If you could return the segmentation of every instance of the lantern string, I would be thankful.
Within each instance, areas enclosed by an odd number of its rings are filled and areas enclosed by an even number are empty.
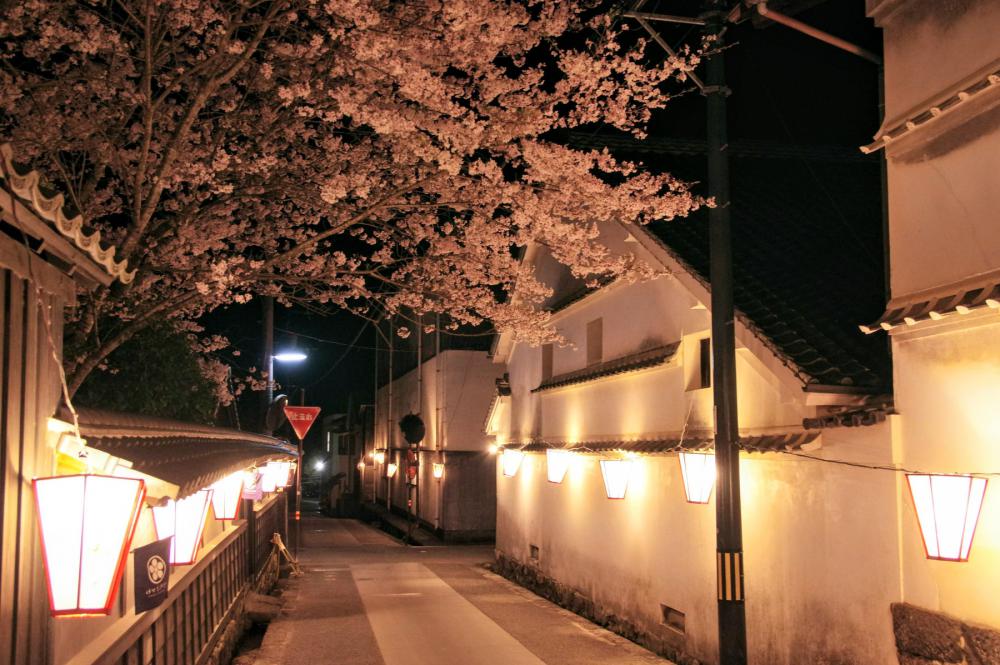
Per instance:
[[[46,336],[46,340],[51,354],[57,368],[64,400],[71,415],[74,434],[78,440],[82,441],[79,423],[79,417],[70,397],[64,366],[54,339],[49,311],[41,288],[35,277],[31,257],[34,253],[19,222],[16,202],[18,198],[13,189],[5,160],[0,160],[4,184],[11,201],[11,212],[15,225],[21,232],[21,238],[27,252],[27,264],[29,280],[33,285]],[[88,459],[87,464],[88,473],[90,470],[90,463]]]
[[[846,460],[825,458],[796,451],[780,450],[774,452],[815,461],[869,470],[899,472],[916,475],[957,475],[983,477],[1000,477],[1000,472],[981,472],[977,471],[963,472],[933,472],[914,470],[896,465],[870,464]]]

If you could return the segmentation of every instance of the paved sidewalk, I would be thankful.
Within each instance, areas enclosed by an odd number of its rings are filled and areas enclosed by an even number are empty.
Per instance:
[[[281,616],[268,628],[255,665],[557,665],[670,665],[667,661],[487,571],[482,565],[493,559],[492,548],[456,546],[434,547],[407,547],[358,521],[308,517],[303,520],[303,548],[300,556],[306,575],[293,581],[284,597],[288,600]]]

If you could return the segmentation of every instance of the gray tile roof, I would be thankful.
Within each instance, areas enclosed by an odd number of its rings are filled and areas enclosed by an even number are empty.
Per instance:
[[[675,356],[679,347],[679,341],[599,363],[577,370],[557,375],[543,381],[531,392],[540,392],[557,388],[591,381],[604,377],[642,370],[665,364]]]
[[[237,470],[272,459],[295,458],[297,449],[284,440],[243,431],[186,423],[165,419],[91,409],[78,409],[79,423],[82,436],[90,447],[131,462],[133,469],[180,486],[180,497],[188,495]],[[60,411],[60,418],[72,422],[72,415]]]

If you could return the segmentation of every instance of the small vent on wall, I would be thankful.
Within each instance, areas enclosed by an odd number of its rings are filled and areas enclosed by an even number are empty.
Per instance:
[[[531,544],[529,547],[529,554],[532,561],[538,561],[539,559],[540,550],[538,546]]]
[[[661,603],[662,624],[682,634],[685,634],[685,614],[675,609]]]

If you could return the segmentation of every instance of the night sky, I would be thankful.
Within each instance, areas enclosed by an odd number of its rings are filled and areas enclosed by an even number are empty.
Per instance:
[[[878,91],[878,66],[783,26],[754,19],[730,27],[726,35],[727,80],[732,93],[728,103],[730,141],[751,140],[801,146],[836,146],[852,150],[869,141],[879,126]],[[295,333],[298,346],[309,354],[309,359],[298,365],[276,364],[276,380],[281,384],[279,391],[292,395],[297,404],[299,388],[306,388],[306,403],[323,407],[323,415],[345,411],[351,398],[355,405],[373,402],[376,334],[372,324],[341,311],[326,314],[275,305],[275,349],[289,345]],[[819,3],[801,0],[790,2],[770,2],[772,8],[793,13],[797,19],[880,54],[881,35],[864,13],[864,0],[832,0]],[[238,357],[222,354],[234,367],[234,374],[261,364],[261,306],[256,301],[217,310],[202,320],[208,330],[226,335],[240,352]],[[705,101],[695,90],[676,96],[667,109],[655,116],[650,135],[694,139],[705,139]],[[697,40],[698,27],[656,24],[667,41],[676,46]],[[240,400],[240,426],[252,430],[259,419],[260,396],[249,395]],[[642,11],[682,14],[688,6],[692,16],[700,2],[676,1],[647,2]],[[488,348],[488,335],[469,338],[453,338],[450,342]],[[381,373],[384,382],[386,354],[384,342],[379,342]],[[411,358],[397,357],[397,364],[414,364],[416,355]],[[643,29],[633,22],[629,28],[639,31]]]

